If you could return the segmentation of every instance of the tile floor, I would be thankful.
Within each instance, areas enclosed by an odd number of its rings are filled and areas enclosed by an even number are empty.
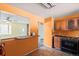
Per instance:
[[[57,50],[53,48],[49,48],[44,46],[39,48],[37,48],[39,49],[27,55],[28,56],[75,56],[73,54],[60,51],[61,50]]]

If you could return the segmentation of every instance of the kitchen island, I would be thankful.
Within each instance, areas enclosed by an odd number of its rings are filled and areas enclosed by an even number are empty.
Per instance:
[[[9,56],[21,56],[29,54],[30,52],[36,49],[36,46],[32,45],[37,42],[37,36],[29,36],[27,37],[15,37],[9,38],[1,39],[0,43],[2,47],[1,49],[3,50],[0,50],[0,52],[2,52],[0,55]],[[33,41],[36,40],[36,42]],[[29,42],[29,40],[30,40],[30,41]],[[37,47],[38,49],[38,46]]]

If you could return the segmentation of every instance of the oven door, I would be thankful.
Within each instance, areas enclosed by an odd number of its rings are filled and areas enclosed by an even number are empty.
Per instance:
[[[61,40],[61,50],[64,51],[74,53],[78,53],[77,43],[78,42],[73,40],[69,40],[65,39],[67,40]]]
[[[77,42],[70,40],[62,40],[62,47],[63,47],[76,50],[77,48]]]

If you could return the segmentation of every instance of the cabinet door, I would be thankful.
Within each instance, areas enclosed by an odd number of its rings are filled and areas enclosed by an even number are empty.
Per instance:
[[[19,39],[17,40],[16,41],[16,45],[17,47],[16,52],[17,56],[23,56],[25,54],[25,50],[28,50],[24,48],[28,47],[26,46],[26,42],[27,44],[26,39]]]
[[[61,30],[61,22],[59,21],[55,21],[55,25],[54,23],[55,27],[54,25],[55,30]]]
[[[16,44],[15,40],[10,39],[10,42],[9,40],[4,42],[5,46],[4,45],[5,55],[8,56],[16,56]]]
[[[77,21],[77,28],[79,31],[79,18],[75,21]]]
[[[74,25],[74,20],[70,19],[72,20],[68,20],[68,28],[69,30],[73,30],[75,26],[74,27],[75,23]]]
[[[60,37],[54,37],[54,48],[55,48],[59,49],[61,46]]]
[[[54,25],[56,26],[54,26],[55,30],[67,30],[67,20],[63,19],[61,20],[56,20]]]
[[[67,20],[63,19],[61,22],[61,29],[63,30],[67,30]]]

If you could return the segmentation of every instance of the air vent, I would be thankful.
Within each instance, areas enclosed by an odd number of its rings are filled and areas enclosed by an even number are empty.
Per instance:
[[[51,3],[41,3],[44,7],[49,8],[47,9],[57,6],[55,4]]]

